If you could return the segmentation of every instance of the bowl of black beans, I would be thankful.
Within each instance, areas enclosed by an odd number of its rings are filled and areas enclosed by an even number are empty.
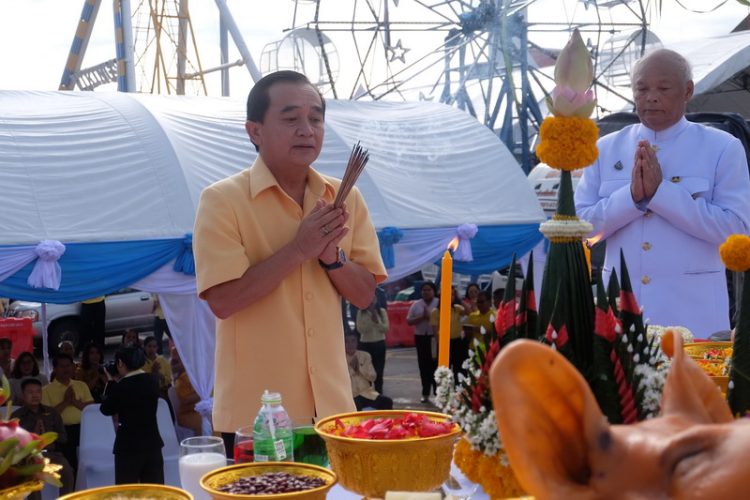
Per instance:
[[[202,477],[200,482],[201,486],[214,500],[263,499],[268,498],[290,500],[324,500],[329,489],[337,482],[337,475],[329,469],[309,464],[290,462],[255,462],[228,466],[211,471]]]

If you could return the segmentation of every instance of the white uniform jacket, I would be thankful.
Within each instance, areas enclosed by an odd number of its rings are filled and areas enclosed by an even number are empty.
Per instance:
[[[650,324],[686,326],[698,338],[704,338],[715,332],[729,328],[728,297],[724,268],[717,249],[729,234],[747,233],[750,226],[750,180],[745,152],[741,142],[730,134],[683,119],[665,131],[655,132],[640,124],[632,125],[602,138],[598,141],[599,155],[597,162],[585,170],[574,195],[578,216],[594,225],[593,234],[606,240],[607,246],[603,277],[606,283],[613,267],[619,272],[619,252],[623,249],[635,294]],[[636,206],[630,192],[631,175],[637,143],[647,139],[657,150],[656,155],[662,169],[663,179],[653,198]]]

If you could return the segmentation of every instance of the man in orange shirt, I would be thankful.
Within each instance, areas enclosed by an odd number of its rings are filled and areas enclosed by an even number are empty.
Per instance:
[[[386,278],[375,231],[361,193],[354,188],[347,198],[343,209],[331,206],[341,181],[320,174],[309,165],[318,157],[323,142],[325,101],[305,76],[288,70],[268,75],[255,84],[248,97],[246,130],[259,155],[252,166],[203,190],[196,217],[194,243],[198,292],[218,318],[213,420],[215,428],[227,435],[252,422],[260,407],[260,398],[264,389],[280,392],[291,418],[323,416],[354,409],[348,378],[341,317],[341,296],[363,309],[370,303],[376,283]]]

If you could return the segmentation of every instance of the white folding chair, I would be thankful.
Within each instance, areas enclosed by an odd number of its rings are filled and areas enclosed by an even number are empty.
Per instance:
[[[157,422],[161,438],[164,443],[162,450],[162,454],[164,463],[164,472],[165,484],[180,487],[179,468],[178,464],[180,453],[180,446],[178,441],[174,424],[166,400],[160,398],[158,402],[157,413]]]
[[[76,482],[76,489],[79,490],[103,486],[115,485],[115,473],[113,449],[115,437],[115,431],[112,418],[101,414],[99,404],[92,404],[85,407],[82,412],[79,450],[78,451],[78,468]]]

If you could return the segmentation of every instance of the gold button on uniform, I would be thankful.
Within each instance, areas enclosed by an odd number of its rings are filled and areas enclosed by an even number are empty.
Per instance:
[[[643,276],[641,279],[642,284],[646,285],[650,283],[650,277],[646,275],[647,276]]]
[[[681,180],[680,176],[674,176],[671,178],[671,182],[675,183],[679,183]]]
[[[647,251],[651,249],[652,245],[648,242],[643,242],[641,246],[644,251]]]

